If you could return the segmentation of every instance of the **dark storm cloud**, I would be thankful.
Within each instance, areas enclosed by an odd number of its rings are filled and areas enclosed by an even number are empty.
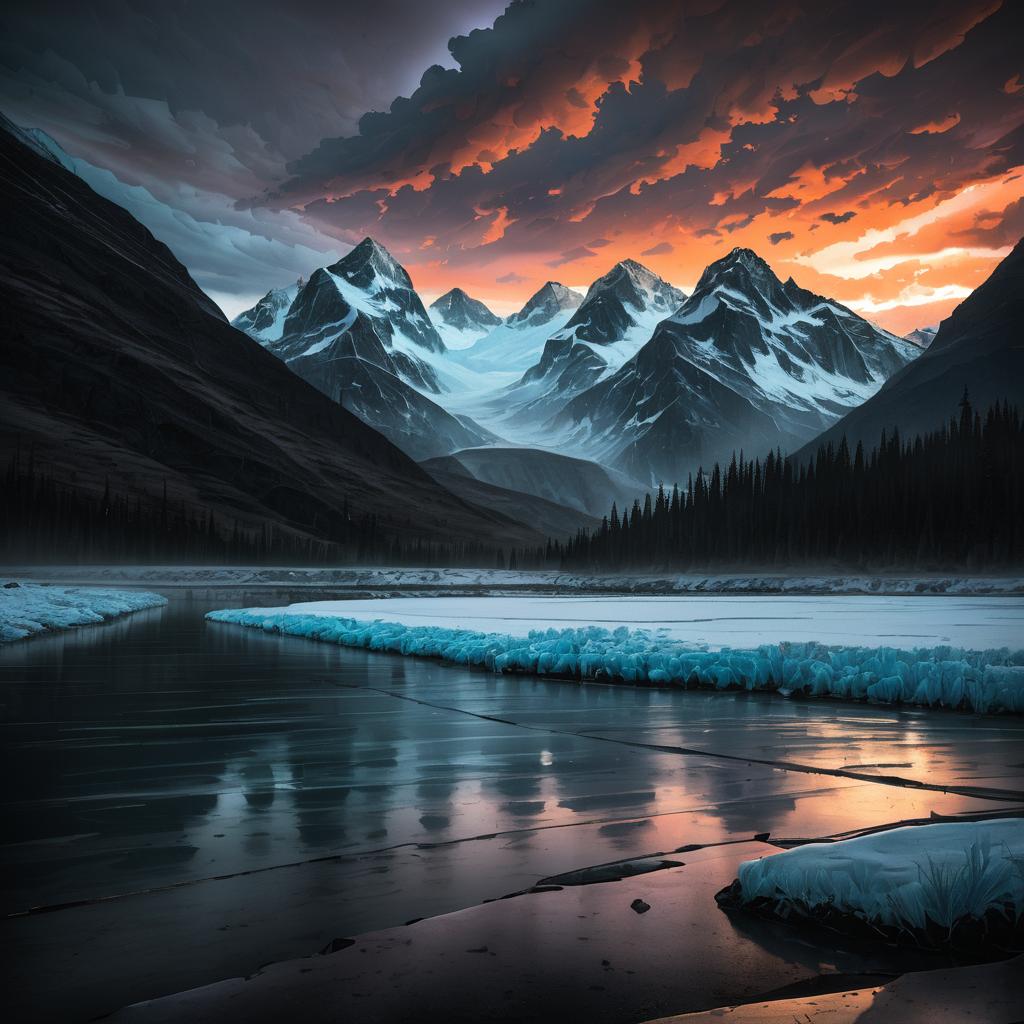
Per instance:
[[[443,14],[429,5],[388,0],[362,5],[314,0],[294,0],[286,5],[268,0],[221,0],[206,4],[151,0],[44,0],[6,5],[0,17],[0,106],[14,122],[47,131],[69,152],[95,168],[97,176],[113,172],[104,193],[126,204],[175,249],[190,268],[229,291],[258,292],[325,258],[337,243],[296,218],[238,209],[239,202],[281,179],[287,162],[310,150],[328,133],[356,131],[359,119],[368,109],[386,107],[397,93],[414,89],[424,67],[445,56],[448,37],[491,22],[503,8],[504,0],[447,0]],[[235,247],[264,250],[269,260],[261,272],[242,254],[236,274],[204,262],[204,251],[228,253]],[[116,190],[118,185],[145,188],[146,196]]]
[[[593,257],[595,253],[583,245],[574,249],[564,252],[554,259],[547,261],[547,266],[554,268],[570,263]]]
[[[11,16],[0,45],[0,73],[9,113],[54,132],[67,147],[196,220],[318,253],[371,234],[397,251],[421,288],[439,293],[456,284],[510,298],[516,286],[542,284],[548,267],[570,263],[581,281],[627,255],[660,255],[686,281],[730,245],[778,245],[777,259],[804,257],[921,214],[1024,163],[1024,90],[1019,90],[1021,4],[986,0],[885,3],[880,0],[690,0],[516,2],[489,28],[501,1],[457,0],[441,6],[388,0],[375,4],[232,2],[185,6],[148,0],[37,6]],[[956,224],[964,247],[999,246],[1017,221],[1011,189],[998,189],[979,219]],[[447,34],[454,34],[448,66],[441,67]],[[913,282],[901,270],[893,287]]]
[[[461,70],[430,70],[411,97],[396,101],[389,112],[364,117],[357,135],[328,139],[291,166],[295,174],[283,191],[289,203],[304,196],[310,220],[345,239],[375,231],[416,263],[419,238],[428,233],[437,240],[422,258],[456,269],[513,257],[540,259],[549,266],[584,260],[595,231],[620,245],[654,231],[656,245],[672,245],[671,237],[726,238],[759,228],[762,237],[807,234],[819,218],[835,228],[859,216],[873,227],[880,220],[866,212],[934,200],[1024,160],[1024,147],[1014,133],[1024,119],[1022,99],[1003,88],[1020,64],[1014,34],[1018,12],[994,2],[949,0],[930,6],[928,18],[914,5],[709,2],[699,10],[643,0],[629,6],[627,33],[622,4],[567,3],[548,19],[549,5],[516,4],[491,30],[475,32],[452,47]],[[582,123],[575,103],[565,99],[569,80],[612,74]],[[502,209],[505,228],[497,239],[482,214]]]

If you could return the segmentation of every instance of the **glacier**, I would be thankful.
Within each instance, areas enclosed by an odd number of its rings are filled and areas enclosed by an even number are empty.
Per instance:
[[[167,605],[167,599],[153,592],[43,585],[7,580],[0,582],[0,642],[9,642],[48,632],[107,621],[135,611]]]
[[[677,618],[659,627],[672,614],[661,606],[681,604],[675,601],[535,598],[415,598],[380,601],[313,602],[280,608],[222,609],[206,614],[209,620],[370,650],[433,658],[496,672],[518,672],[582,681],[777,692],[785,696],[829,697],[878,703],[965,709],[981,713],[1024,712],[1024,650],[1009,645],[978,650],[946,643],[923,646],[882,646],[860,642],[869,628],[837,607],[837,617],[852,619],[844,642],[828,644],[820,640],[763,642],[766,631],[781,629],[776,622],[730,628],[728,618],[718,620],[720,633],[748,639],[749,646],[703,642],[692,637],[715,634],[704,619]],[[611,616],[612,626],[572,622],[569,616]],[[1019,636],[1018,624],[1009,623],[987,636]],[[814,629],[813,623],[792,628]]]
[[[831,843],[813,843],[740,865],[737,891],[732,892],[740,906],[761,905],[780,918],[814,920],[834,914],[848,915],[868,925],[921,934],[936,926],[948,933],[960,923],[995,913],[1016,927],[1024,916],[1024,818],[1009,818],[903,827]]]

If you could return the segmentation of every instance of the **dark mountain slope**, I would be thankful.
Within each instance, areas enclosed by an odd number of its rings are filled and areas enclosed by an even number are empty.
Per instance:
[[[476,478],[452,455],[427,460],[420,465],[446,489],[472,503],[502,513],[554,539],[564,539],[573,536],[580,528],[595,529],[601,524],[599,519],[573,508],[537,496],[499,486]]]
[[[282,362],[228,323],[165,246],[121,208],[95,194],[82,180],[0,128],[0,181],[4,218],[0,258],[0,463],[7,463],[16,449],[57,486],[96,495],[107,485],[133,497],[160,496],[165,486],[171,504],[215,513],[219,522],[252,527],[277,525],[293,536],[335,537],[345,504],[353,514],[376,514],[382,532],[401,538],[504,543],[535,541],[535,535],[504,518],[469,505],[447,492],[387,440],[289,371]]]
[[[974,409],[983,411],[989,405],[1004,399],[1024,408],[1024,240],[1020,241],[989,277],[943,321],[933,341],[920,357],[893,375],[874,396],[842,418],[798,453],[799,458],[812,455],[821,444],[836,443],[845,433],[852,449],[859,440],[869,447],[877,443],[882,431],[897,426],[904,437],[933,430],[957,413],[957,407],[966,386]]]
[[[499,447],[495,446],[458,451],[445,460],[448,470],[457,462],[477,480],[512,491],[535,496],[598,518],[606,513],[614,500],[620,508],[628,508],[645,490],[641,484],[618,471],[585,459],[571,457],[551,451],[527,447]]]

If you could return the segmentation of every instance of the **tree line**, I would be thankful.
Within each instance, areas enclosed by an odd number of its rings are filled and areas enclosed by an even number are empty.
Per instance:
[[[880,443],[868,453],[859,442],[852,454],[846,440],[820,447],[813,458],[799,464],[777,452],[750,460],[734,455],[728,466],[698,471],[683,490],[660,488],[620,514],[615,504],[596,531],[582,531],[565,544],[547,548],[564,569],[601,571],[702,569],[706,567],[839,566],[864,569],[891,568],[941,569],[1016,566],[1024,562],[1024,435],[1019,411],[1005,402],[989,408],[983,416],[974,411],[965,392],[958,415],[936,431],[904,441],[897,430],[882,434]]]
[[[318,538],[268,523],[253,527],[218,518],[213,510],[158,495],[116,490],[108,482],[100,494],[66,486],[17,451],[6,467],[0,504],[0,561],[89,563],[106,562],[226,564],[461,566],[606,572],[703,570],[707,568],[814,567],[933,569],[1021,566],[1024,560],[1024,429],[1018,409],[1003,402],[978,415],[965,395],[958,415],[934,432],[905,442],[894,429],[868,453],[860,443],[852,453],[845,439],[819,448],[813,458],[799,464],[776,451],[750,461],[736,454],[725,468],[718,464],[689,478],[684,488],[659,489],[620,513],[614,503],[598,529],[528,550],[400,535],[392,522],[342,507]]]
[[[116,489],[108,480],[99,494],[62,484],[37,465],[30,449],[26,454],[17,449],[5,469],[0,507],[0,560],[8,562],[85,564],[92,563],[144,563],[329,565],[336,564],[431,566],[491,565],[505,556],[494,548],[475,543],[403,537],[375,514],[350,512],[347,501],[325,527],[326,538],[311,536],[270,523],[247,527],[218,515],[212,508],[168,498],[166,484],[160,495]]]

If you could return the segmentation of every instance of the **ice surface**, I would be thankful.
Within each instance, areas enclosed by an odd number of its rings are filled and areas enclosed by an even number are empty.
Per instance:
[[[19,583],[17,587],[7,587],[8,580],[0,580],[0,642],[13,641],[49,631],[102,622],[134,611],[166,605],[166,598],[151,592],[55,586]]]
[[[693,685],[718,689],[737,688],[880,702],[969,709],[981,712],[1024,711],[1024,651],[1017,648],[1024,631],[1024,603],[1016,599],[833,598],[826,602],[802,598],[661,598],[447,597],[301,603],[283,607],[212,611],[209,619],[356,647],[428,657],[491,670],[652,685]],[[879,645],[882,629],[890,643]]]
[[[1014,919],[1024,915],[1024,818],[995,820],[906,827],[830,844],[812,844],[741,865],[738,874],[743,905],[759,899],[774,900],[779,911],[787,916],[812,916],[815,910],[831,909],[856,916],[867,922],[916,931],[925,929],[929,922],[947,929],[963,918],[982,917],[992,907]]]

